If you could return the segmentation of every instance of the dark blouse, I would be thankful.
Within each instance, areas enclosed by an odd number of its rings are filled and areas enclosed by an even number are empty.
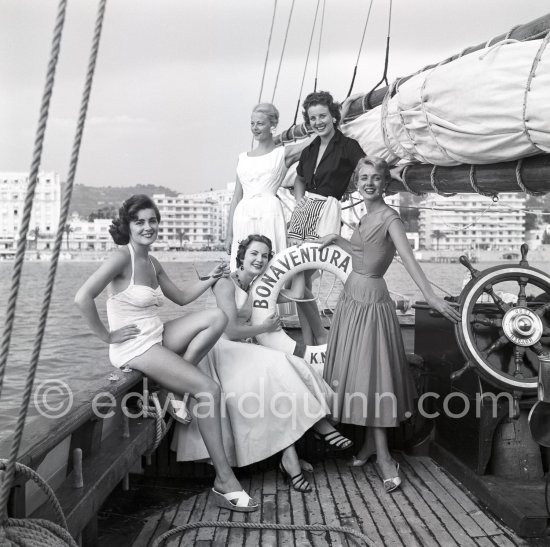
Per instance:
[[[319,164],[315,170],[316,163],[321,141],[320,137],[316,137],[309,146],[303,150],[297,167],[297,173],[305,182],[306,190],[328,197],[333,197],[340,200],[345,192],[352,174],[358,162],[365,154],[356,140],[344,136],[340,130],[336,129],[335,133],[328,145]]]

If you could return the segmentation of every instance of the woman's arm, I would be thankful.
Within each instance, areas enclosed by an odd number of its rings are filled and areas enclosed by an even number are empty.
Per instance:
[[[231,252],[231,248],[233,237],[233,222],[234,212],[238,204],[241,200],[243,196],[243,190],[238,176],[236,177],[235,190],[232,199],[229,211],[228,220],[226,240],[226,249],[229,254]]]
[[[285,164],[287,168],[299,160],[303,149],[310,145],[313,139],[309,138],[304,138],[304,139],[294,144],[290,145],[286,145],[284,149],[285,151]]]
[[[392,221],[388,228],[388,232],[398,252],[407,271],[421,291],[430,307],[435,309],[452,322],[457,322],[461,319],[460,315],[455,307],[441,297],[436,296],[429,282],[420,266],[415,258],[410,245],[407,239],[403,223]]]
[[[294,190],[294,195],[296,202],[296,207],[302,206],[305,199],[305,181],[303,177],[297,175],[295,179]]]
[[[183,290],[178,288],[169,277],[160,263],[154,258],[157,273],[157,279],[164,295],[173,302],[179,305],[185,305],[193,301],[205,292],[209,288],[213,286],[220,278],[229,276],[229,268],[227,263],[223,262],[219,264],[209,273],[207,277],[191,284]]]
[[[352,250],[350,241],[347,240],[338,234],[331,234],[324,236],[317,239],[317,243],[320,243],[320,249],[329,246],[327,245],[335,244],[341,247],[345,251],[350,255]]]
[[[107,343],[119,343],[135,337],[140,333],[139,329],[133,324],[125,326],[115,331],[109,332],[101,320],[99,316],[95,302],[95,299],[116,276],[121,275],[130,263],[130,257],[128,252],[118,251],[94,273],[89,277],[76,293],[74,301],[93,332],[97,336],[103,341]]]
[[[214,292],[218,307],[225,313],[228,318],[228,322],[225,331],[226,336],[231,340],[239,340],[244,338],[253,337],[259,334],[276,331],[280,328],[280,320],[276,314],[270,315],[261,325],[246,325],[239,323],[235,301],[235,287],[232,281],[228,279],[224,279],[215,285]]]

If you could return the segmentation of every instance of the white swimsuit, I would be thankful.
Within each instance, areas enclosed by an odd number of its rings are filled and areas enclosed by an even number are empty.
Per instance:
[[[111,332],[127,325],[134,324],[140,329],[140,333],[137,337],[121,343],[109,344],[109,357],[113,366],[120,368],[137,356],[142,354],[155,344],[162,343],[163,335],[163,324],[158,314],[158,309],[164,302],[164,297],[160,286],[154,289],[148,286],[134,284],[134,251],[130,243],[128,247],[131,256],[132,272],[129,286],[124,290],[109,297],[106,304],[109,327]]]

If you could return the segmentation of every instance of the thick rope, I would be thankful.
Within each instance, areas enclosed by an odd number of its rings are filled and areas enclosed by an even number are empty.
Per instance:
[[[455,193],[447,193],[442,191],[438,189],[437,184],[436,173],[438,166],[434,165],[430,173],[430,182],[431,186],[435,193],[444,197],[451,197],[455,195],[457,194]]]
[[[12,277],[12,282],[7,304],[5,324],[0,349],[0,397],[2,388],[14,319],[28,232],[35,190],[38,180],[38,172],[41,161],[41,157],[49,110],[49,106],[54,84],[56,67],[59,55],[62,34],[65,17],[67,0],[60,0],[59,4],[47,73],[45,86],[42,98],[39,120],[35,141],[23,213],[17,241],[17,247]],[[0,503],[0,514],[3,507]]]
[[[351,95],[353,88],[357,72],[357,70],[362,50],[368,24],[370,17],[372,7],[373,3],[373,0],[371,0],[369,6],[368,12],[364,26],[357,57],[350,85],[346,98],[347,98]]]
[[[309,43],[303,72],[302,77],[296,109],[293,122],[293,126],[297,125],[296,124],[299,111],[301,98],[307,70],[314,34],[317,21],[317,17],[319,9],[320,1],[321,0],[317,0],[317,4],[315,12]]]
[[[258,102],[261,102],[261,98],[263,90],[264,83],[271,44],[275,19],[276,18],[277,0],[274,0],[274,6],[271,24],[268,41],[266,55],[264,63],[260,89],[258,98]]]
[[[407,181],[407,175],[408,169],[412,166],[410,165],[406,165],[403,170],[401,176],[401,181],[405,189],[410,193],[418,197],[423,197],[427,194],[420,192],[415,191],[411,188]]]
[[[17,421],[15,428],[4,480],[0,487],[0,511],[5,511],[15,468],[15,461],[18,454],[36,372],[52,294],[54,286],[59,255],[63,240],[65,224],[68,216],[72,191],[89,100],[99,45],[106,4],[106,0],[100,0],[88,68],[70,163],[65,192],[62,203],[59,224],[54,245],[42,307],[39,318],[37,332],[34,342],[30,365]],[[30,201],[26,201],[24,214],[29,214],[32,207],[32,195]],[[56,25],[56,35],[62,31]],[[64,13],[66,1],[62,0]],[[59,36],[56,42],[61,41]]]
[[[143,417],[148,418],[155,418],[155,434],[152,446],[145,454],[147,456],[153,454],[160,444],[160,443],[171,427],[174,421],[173,417],[169,418],[168,422],[164,422],[162,408],[156,392],[151,394],[149,400],[154,404],[150,405],[142,405],[141,408]]]
[[[42,478],[39,474],[32,469],[20,463],[16,462],[15,469],[16,474],[22,476],[27,480],[33,480],[46,496],[47,500],[50,502],[55,514],[57,524],[67,530],[67,524],[64,513],[58,500],[50,486]],[[8,460],[0,459],[0,470],[5,470]]]
[[[476,167],[473,163],[470,167],[469,175],[469,179],[471,186],[474,191],[480,195],[485,197],[489,197],[493,199],[493,201],[498,201],[498,193],[494,192],[490,192],[481,190],[477,184],[476,175]]]
[[[322,39],[324,23],[326,0],[323,0],[323,5],[321,17],[320,29],[318,45],[317,57],[315,74],[314,87],[313,91],[316,92],[317,90],[318,75],[321,50]]]
[[[161,547],[165,545],[167,540],[172,537],[188,530],[209,527],[239,528],[248,529],[273,530],[289,530],[319,532],[335,532],[350,535],[362,540],[368,546],[374,547],[374,542],[366,535],[352,528],[329,525],[315,524],[305,524],[301,525],[293,524],[285,524],[267,523],[220,521],[210,521],[206,522],[195,522],[186,524],[175,528],[166,532],[153,541],[153,547]]]
[[[542,196],[546,194],[546,192],[540,192],[531,190],[527,188],[523,181],[522,172],[523,163],[523,159],[519,159],[517,162],[515,171],[516,177],[516,181],[521,190],[531,196]]]
[[[5,524],[6,542],[0,543],[3,546],[9,545],[25,547],[78,547],[78,545],[72,537],[69,532],[57,525],[45,519],[20,519],[8,518]]]
[[[292,0],[292,2],[290,10],[283,44],[279,63],[275,81],[271,102],[274,102],[276,92],[281,68],[284,56],[291,21],[294,8],[295,0]]]

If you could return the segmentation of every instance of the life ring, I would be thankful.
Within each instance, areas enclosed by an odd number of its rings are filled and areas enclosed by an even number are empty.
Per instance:
[[[292,246],[280,252],[273,257],[267,266],[265,272],[254,281],[251,291],[253,304],[251,319],[252,325],[259,325],[270,315],[276,311],[277,299],[282,288],[289,278],[302,271],[312,269],[319,269],[331,272],[344,283],[352,269],[351,256],[341,248],[333,245],[320,249],[318,243],[306,243],[299,246]],[[288,353],[294,354],[296,347],[296,342],[282,329],[274,332],[264,333],[256,336],[258,342],[262,345]],[[326,344],[314,346],[306,346],[303,358],[311,365],[322,374],[326,353]]]

